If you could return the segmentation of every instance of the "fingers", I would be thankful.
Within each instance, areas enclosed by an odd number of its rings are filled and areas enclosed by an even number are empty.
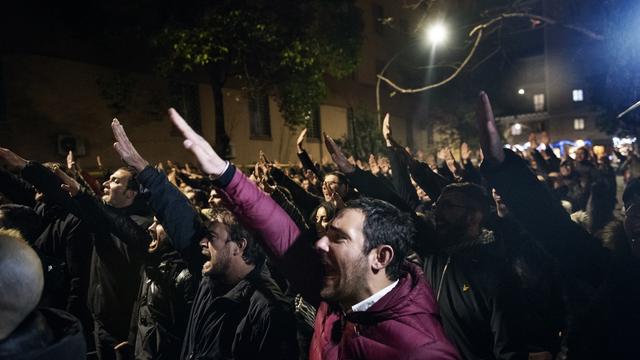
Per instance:
[[[194,142],[196,139],[201,139],[200,135],[197,134],[174,108],[170,108],[168,112],[169,116],[173,123],[182,133],[184,137]]]
[[[196,143],[189,139],[183,141],[183,144],[186,149],[191,151],[198,159],[201,163],[201,164],[208,161],[209,157],[209,153]]]
[[[218,157],[217,153],[213,149],[209,143],[201,136],[194,131],[175,109],[170,108],[168,112],[171,119],[173,123],[182,133],[185,138],[191,142],[188,148],[185,141],[185,146],[188,150],[192,145],[197,145],[199,149],[197,151],[201,154],[205,154],[214,157]]]
[[[384,118],[383,123],[383,131],[385,131],[388,133],[390,133],[390,117],[389,113],[387,113]]]
[[[115,150],[119,155],[122,158],[124,158],[126,154],[125,150],[122,147],[119,142],[115,142],[113,145],[113,146]]]

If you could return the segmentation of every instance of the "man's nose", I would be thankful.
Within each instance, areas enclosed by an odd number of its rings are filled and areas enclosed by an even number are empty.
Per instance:
[[[318,252],[328,252],[329,250],[329,240],[327,236],[323,236],[318,240],[316,242],[315,247]]]

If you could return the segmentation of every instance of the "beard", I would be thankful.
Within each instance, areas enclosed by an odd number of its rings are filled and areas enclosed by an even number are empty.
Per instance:
[[[230,255],[225,247],[220,251],[216,251],[213,255],[208,251],[207,261],[203,265],[202,274],[214,278],[218,277],[223,274],[224,274],[228,271],[230,264]]]
[[[359,288],[366,286],[366,276],[369,267],[367,257],[363,254],[359,259],[343,269],[325,262],[325,273],[323,279],[323,285],[320,293],[321,298],[329,302],[346,303],[355,304],[364,299],[358,299]]]

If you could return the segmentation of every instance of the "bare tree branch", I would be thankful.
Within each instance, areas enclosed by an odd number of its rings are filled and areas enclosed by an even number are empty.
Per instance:
[[[584,28],[568,24],[563,24],[553,19],[544,16],[523,12],[516,12],[512,13],[504,13],[491,19],[490,20],[475,27],[470,31],[468,37],[475,37],[474,43],[463,61],[458,67],[454,69],[453,73],[443,80],[417,88],[405,88],[400,86],[390,79],[383,75],[389,67],[396,59],[402,51],[395,54],[385,65],[377,76],[376,95],[376,107],[379,123],[380,121],[380,85],[383,81],[396,91],[405,94],[418,93],[442,86],[456,78],[468,64],[475,53],[483,37],[485,30],[490,29],[486,32],[490,33],[494,30],[489,28],[493,25],[506,19],[517,18],[526,18],[540,21],[550,25],[555,25],[576,31],[596,40],[604,40],[603,36]],[[417,7],[426,0],[418,1],[414,4]],[[488,58],[495,55],[495,51],[486,58],[481,61],[483,62]]]

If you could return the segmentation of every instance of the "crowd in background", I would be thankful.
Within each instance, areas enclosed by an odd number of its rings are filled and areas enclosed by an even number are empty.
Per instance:
[[[223,159],[171,109],[169,115],[185,137],[185,147],[194,153],[200,165],[173,163],[150,164],[137,151],[117,119],[112,124],[116,150],[125,163],[123,167],[91,174],[81,169],[71,151],[64,164],[29,161],[8,149],[0,148],[0,194],[0,318],[0,358],[209,359],[639,359],[640,349],[634,344],[640,333],[640,246],[640,161],[635,153],[607,152],[598,156],[588,147],[578,148],[574,156],[557,157],[547,133],[531,134],[527,151],[504,150],[496,129],[487,95],[481,93],[477,118],[481,150],[462,143],[456,157],[450,147],[429,155],[397,144],[386,116],[380,135],[386,143],[385,153],[354,160],[328,136],[323,136],[333,163],[316,164],[304,149],[305,129],[295,144],[300,164],[283,166],[260,151],[255,165],[242,169]],[[616,176],[624,176],[625,189],[618,204]]]

